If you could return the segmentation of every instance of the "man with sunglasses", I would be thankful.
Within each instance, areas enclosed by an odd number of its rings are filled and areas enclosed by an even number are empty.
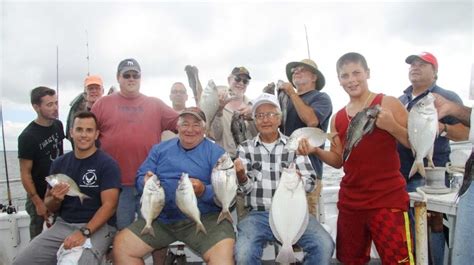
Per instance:
[[[231,128],[231,123],[234,112],[238,112],[249,120],[251,120],[251,108],[249,104],[250,100],[245,94],[251,78],[248,70],[244,66],[234,67],[227,80],[229,85],[230,92],[234,94],[228,101],[224,95],[220,95],[219,100],[220,107],[218,112],[211,125],[211,135],[217,143],[225,149],[232,157],[236,157],[237,146],[232,135]],[[247,130],[246,134],[246,138],[249,139],[255,136],[257,132],[254,122],[251,121],[245,121]]]
[[[139,209],[139,199],[134,185],[137,170],[147,156],[153,145],[160,142],[162,132],[166,130],[176,131],[178,113],[158,98],[150,97],[140,93],[141,73],[141,67],[135,59],[125,59],[119,63],[116,76],[120,88],[118,92],[103,97],[93,105],[92,112],[97,116],[100,133],[99,139],[102,149],[113,157],[118,163],[120,168],[122,189],[117,210],[117,229],[123,229],[133,222]]]
[[[326,132],[328,128],[329,122],[332,112],[332,103],[330,97],[325,93],[321,91],[325,84],[325,76],[319,71],[315,61],[308,59],[304,59],[301,61],[288,63],[286,67],[286,72],[289,83],[284,83],[281,88],[290,98],[287,106],[280,106],[287,109],[286,121],[284,125],[284,130],[282,133],[289,136],[297,129],[304,127],[316,127],[321,129]],[[316,214],[316,207],[320,192],[323,167],[321,160],[313,154],[309,155],[312,165],[317,175],[318,182],[317,189],[308,196],[309,209],[311,214]],[[324,144],[320,147],[324,148]]]

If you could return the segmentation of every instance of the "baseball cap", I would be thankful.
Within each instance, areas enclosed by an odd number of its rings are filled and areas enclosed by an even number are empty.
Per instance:
[[[298,66],[305,66],[311,69],[312,72],[317,75],[316,86],[316,90],[320,90],[324,87],[325,83],[325,78],[323,74],[319,71],[317,65],[313,60],[309,59],[304,59],[298,62],[292,62],[288,63],[286,67],[286,71],[287,77],[290,82],[294,86],[292,78],[293,72],[292,74],[292,69]]]
[[[236,76],[243,75],[247,76],[249,80],[250,78],[251,80],[251,78],[249,74],[249,72],[245,67],[241,66],[239,67],[234,67],[231,73],[231,74]]]
[[[206,122],[206,118],[204,113],[200,108],[196,107],[187,107],[189,108],[185,108],[179,115],[181,117],[187,114],[189,114],[195,116],[198,120]]]
[[[130,58],[121,61],[118,66],[117,74],[123,74],[124,72],[131,71],[136,71],[137,73],[141,73],[141,69],[140,66],[136,60],[132,58]]]
[[[438,69],[438,63],[436,57],[432,54],[428,52],[422,52],[419,54],[415,55],[411,55],[407,57],[405,61],[407,64],[411,64],[414,60],[418,58],[424,61],[433,65],[435,69]]]
[[[99,86],[103,87],[103,82],[100,76],[96,75],[89,75],[91,76],[87,76],[84,81],[84,87],[86,88],[90,85],[94,84],[101,85]]]
[[[264,104],[271,104],[275,106],[281,111],[277,96],[267,93],[262,93],[261,95],[252,101],[252,115],[255,116],[256,109],[261,105]]]

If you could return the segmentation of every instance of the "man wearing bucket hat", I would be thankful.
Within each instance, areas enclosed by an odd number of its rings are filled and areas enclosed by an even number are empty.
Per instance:
[[[432,54],[428,52],[421,52],[421,53],[408,56],[404,61],[410,65],[408,75],[411,85],[403,91],[403,95],[398,98],[406,107],[408,111],[421,99],[425,97],[430,92],[438,94],[449,100],[462,104],[462,100],[455,92],[441,88],[437,84],[439,64],[436,57]],[[464,140],[464,138],[459,136],[459,130],[466,130],[459,120],[451,116],[447,116],[439,119],[439,136],[435,139],[433,157],[434,166],[444,167],[449,160],[449,156],[451,151],[450,147],[449,140]],[[443,231],[443,220],[442,213],[432,212],[430,221],[431,229],[430,246],[434,265],[443,264],[444,258],[444,253],[445,237]],[[399,144],[398,149],[401,165],[400,169],[407,182],[407,190],[410,192],[415,191],[417,187],[424,185],[424,178],[418,173],[409,179],[409,173],[414,161],[414,157],[411,149]]]
[[[321,129],[327,131],[332,111],[332,103],[330,97],[325,93],[321,91],[325,84],[325,78],[314,61],[310,59],[304,59],[298,62],[291,62],[286,65],[286,73],[289,83],[284,83],[281,88],[290,98],[287,106],[281,106],[283,113],[287,112],[286,117],[282,117],[285,122],[282,133],[288,136],[297,129],[304,127],[316,127]],[[321,160],[313,155],[309,155],[313,167],[317,174],[318,182],[322,179],[323,168]],[[310,213],[316,214],[316,207],[321,185],[317,185],[320,187],[308,196],[308,201],[310,209]]]
[[[88,75],[84,81],[84,92],[81,92],[70,104],[71,107],[68,116],[66,127],[66,138],[70,141],[73,146],[73,142],[69,132],[72,125],[73,119],[76,113],[83,111],[90,111],[94,103],[103,96],[104,91],[102,78],[98,75]]]

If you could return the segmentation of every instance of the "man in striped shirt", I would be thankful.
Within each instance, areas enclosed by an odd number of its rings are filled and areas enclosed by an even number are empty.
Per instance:
[[[281,111],[276,96],[264,93],[253,102],[252,112],[259,133],[256,137],[243,143],[238,149],[235,163],[239,184],[239,188],[245,195],[245,206],[249,209],[249,213],[237,225],[238,235],[235,252],[236,264],[260,264],[264,245],[270,241],[276,241],[269,226],[269,212],[273,196],[277,188],[283,168],[294,162],[303,181],[306,193],[314,190],[316,181],[316,174],[307,156],[298,156],[293,152],[289,152],[285,147],[288,137],[277,131],[281,121]],[[307,228],[297,243],[305,252],[304,264],[329,264],[334,248],[334,243],[331,237],[314,216],[310,215]]]

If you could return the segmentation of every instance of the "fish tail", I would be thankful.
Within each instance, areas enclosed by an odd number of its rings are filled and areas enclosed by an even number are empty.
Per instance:
[[[426,174],[424,166],[425,165],[421,162],[414,161],[414,162],[411,169],[409,174],[409,178],[410,178],[418,172],[422,176],[425,178],[426,178]]]
[[[291,245],[289,244],[283,244],[283,245],[278,254],[275,260],[276,262],[285,264],[294,263],[297,261],[295,254]]]
[[[83,200],[85,199],[89,199],[92,198],[87,195],[82,193],[78,195],[78,196],[80,200],[81,204],[83,204]]]
[[[202,233],[207,234],[207,231],[204,226],[201,222],[197,222],[196,225],[196,233],[197,235],[199,231],[204,232]]]
[[[218,224],[225,219],[226,219],[231,223],[233,223],[233,219],[229,211],[227,210],[222,210],[217,220],[217,224]]]
[[[145,225],[140,234],[142,235],[146,234],[150,234],[151,236],[155,237],[155,233],[153,227],[150,225],[145,224]]]

